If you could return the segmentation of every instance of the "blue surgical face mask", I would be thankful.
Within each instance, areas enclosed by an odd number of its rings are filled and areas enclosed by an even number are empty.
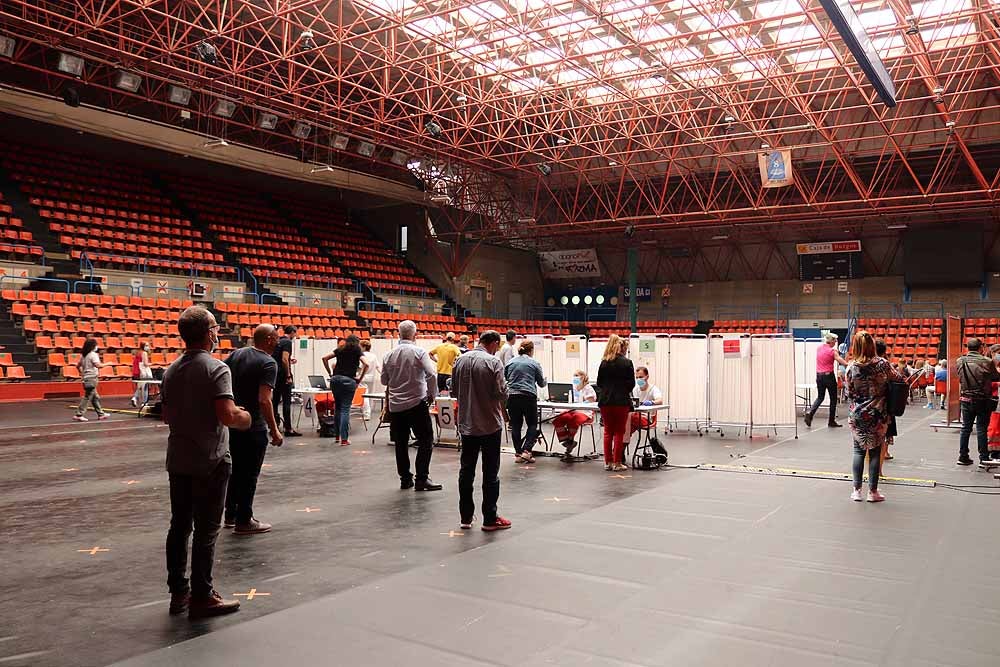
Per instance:
[[[572,379],[572,383],[574,387],[578,387],[582,386],[582,379],[578,377],[574,376]]]
[[[636,382],[638,387],[642,389],[646,387],[647,383],[646,379],[642,378],[637,378]]]

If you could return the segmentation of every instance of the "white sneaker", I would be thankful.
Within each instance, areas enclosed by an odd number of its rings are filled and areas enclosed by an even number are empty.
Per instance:
[[[137,407],[137,402],[135,398],[133,397],[131,398],[130,399],[130,405],[133,407]]]
[[[98,416],[98,420],[108,420],[110,415],[106,413],[102,413],[102,414]]]
[[[851,495],[851,500],[854,501],[859,502],[863,501],[862,491],[859,489],[854,489]]]
[[[90,420],[86,417],[82,415],[74,415],[73,419],[79,422],[86,422]]]
[[[880,493],[880,492],[876,490],[874,491],[869,491],[867,498],[867,502],[871,503],[875,503],[882,502],[886,500],[885,496]]]

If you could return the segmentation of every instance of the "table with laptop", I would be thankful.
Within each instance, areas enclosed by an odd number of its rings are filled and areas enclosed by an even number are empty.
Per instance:
[[[315,406],[317,396],[325,395],[329,395],[332,401],[333,396],[328,385],[327,380],[324,376],[314,375],[308,376],[309,388],[293,388],[292,393],[301,397],[302,401],[299,405],[299,409],[296,421],[296,430],[300,423],[303,412],[308,410],[311,416],[312,424],[314,429],[318,428],[317,413]]]

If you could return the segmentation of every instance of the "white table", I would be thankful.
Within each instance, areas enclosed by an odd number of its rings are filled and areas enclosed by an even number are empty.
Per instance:
[[[363,398],[379,401],[382,406],[379,411],[379,420],[372,434],[372,443],[374,444],[377,433],[383,427],[388,427],[389,423],[385,418],[387,412],[385,408],[385,404],[387,397],[385,392],[374,392],[370,393],[365,393]]]
[[[132,381],[136,386],[137,389],[142,386],[150,386],[159,387],[163,384],[161,380],[149,379],[136,379]],[[137,418],[141,418],[143,410],[147,407],[150,401],[149,400],[151,396],[149,391],[147,391],[145,400],[143,402],[138,408],[137,414]],[[154,397],[160,395],[158,390],[157,393],[153,395]]]
[[[600,408],[597,403],[576,403],[545,401],[537,402],[538,412],[539,435],[545,443],[547,452],[551,450],[551,446],[541,429],[543,424],[552,422],[560,414],[569,411],[599,412]],[[669,411],[669,404],[642,406],[633,407],[632,412],[651,414],[661,411]],[[593,453],[587,457],[575,457],[575,459],[588,459],[597,457],[597,451],[592,432]],[[547,419],[543,417],[542,410],[548,410],[552,412]],[[642,430],[646,435],[646,440],[649,440],[649,426]],[[555,433],[555,428],[553,424],[553,436]],[[640,434],[640,444],[643,438]]]
[[[312,406],[311,410],[312,416],[311,418],[314,429],[319,425],[316,419],[315,400],[315,396],[328,394],[332,397],[332,391],[325,389],[310,388],[292,388],[292,394],[296,394],[302,397],[303,401],[299,405],[299,411],[296,420],[296,429],[298,429],[301,419],[302,414],[307,406],[307,402],[311,402]]]

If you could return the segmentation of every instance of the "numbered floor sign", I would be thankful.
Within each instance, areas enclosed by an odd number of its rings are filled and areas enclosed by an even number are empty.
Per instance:
[[[435,400],[436,418],[438,429],[438,436],[436,444],[458,445],[460,443],[459,434],[457,428],[457,402],[454,398],[446,397],[437,397]]]

